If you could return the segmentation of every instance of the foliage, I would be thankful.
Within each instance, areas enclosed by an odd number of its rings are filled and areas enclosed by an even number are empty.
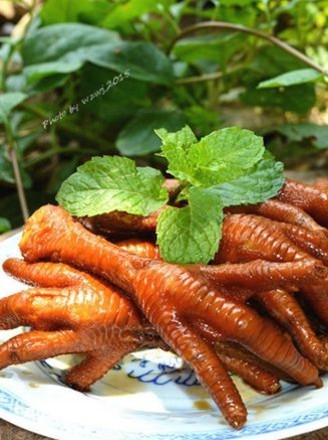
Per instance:
[[[4,129],[0,139],[0,210],[2,218],[8,204],[17,206],[16,186],[25,188],[30,209],[46,200],[52,200],[61,183],[82,163],[93,156],[118,154],[134,157],[139,165],[151,165],[164,171],[169,157],[152,155],[160,149],[160,142],[153,130],[161,128],[173,133],[188,123],[199,138],[218,128],[236,125],[230,116],[232,108],[237,115],[241,108],[248,108],[250,117],[237,123],[245,128],[255,128],[262,134],[269,148],[286,159],[286,144],[304,149],[304,141],[311,145],[310,154],[320,155],[327,146],[325,134],[327,127],[308,122],[308,117],[313,108],[325,111],[327,77],[322,73],[328,64],[328,0],[310,2],[303,0],[180,0],[144,0],[45,0],[41,5],[32,0],[27,7],[23,1],[16,1],[31,19],[28,26],[18,34],[1,38],[0,55],[1,74],[0,127]],[[253,127],[253,115],[260,113],[273,115],[280,124],[272,124],[269,117],[260,127]],[[274,171],[268,158],[256,171],[264,177],[266,168]],[[13,226],[21,223],[16,211],[7,215]],[[209,176],[207,165],[203,163],[204,171],[198,171],[192,178],[198,180],[202,174]],[[220,29],[205,28],[208,21],[224,24]],[[224,188],[225,197],[233,190],[230,182]],[[244,160],[251,169],[251,152]],[[279,47],[271,36],[284,43]],[[235,25],[243,27],[241,32],[234,29]],[[18,167],[11,167],[16,159]]]

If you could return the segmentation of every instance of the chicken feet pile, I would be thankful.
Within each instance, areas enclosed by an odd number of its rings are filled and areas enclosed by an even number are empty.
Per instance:
[[[23,325],[31,325],[32,331],[17,336],[1,346],[0,369],[11,364],[53,356],[64,353],[85,353],[85,360],[67,374],[67,383],[79,389],[86,389],[126,354],[140,347],[159,347],[171,349],[193,368],[202,385],[207,389],[230,425],[236,428],[242,427],[246,421],[247,411],[228,371],[234,372],[262,392],[271,393],[278,391],[280,378],[304,385],[321,386],[320,372],[328,370],[328,347],[325,334],[328,318],[327,288],[328,284],[327,254],[328,194],[322,186],[310,187],[288,181],[278,197],[259,206],[241,207],[226,213],[220,249],[212,265],[174,265],[161,261],[155,244],[135,241],[114,244],[88,230],[61,208],[48,205],[37,210],[26,223],[20,246],[25,261],[9,259],[4,266],[7,272],[28,283],[39,286],[0,300],[0,327],[5,329]],[[146,225],[156,224],[154,217]],[[309,314],[304,304],[312,308]],[[129,221],[124,221],[125,232]]]
[[[2,299],[0,303],[0,328],[9,329],[21,326],[30,326],[32,330],[12,338],[0,346],[0,368],[28,361],[44,359],[62,354],[81,353],[86,355],[82,363],[72,368],[66,375],[65,381],[78,390],[86,390],[128,353],[144,347],[166,347],[153,328],[133,304],[118,289],[95,277],[64,264],[43,262],[30,264],[22,260],[12,258],[5,261],[3,267],[5,271],[17,279],[32,285],[37,286]]]

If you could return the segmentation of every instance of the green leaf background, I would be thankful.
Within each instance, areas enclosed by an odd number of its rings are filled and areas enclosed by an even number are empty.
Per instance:
[[[182,112],[175,110],[162,110],[158,111],[154,110],[144,110],[138,112],[136,116],[128,123],[120,133],[117,139],[116,145],[119,152],[124,155],[131,156],[137,156],[155,152],[159,150],[160,146],[160,142],[158,138],[155,134],[154,130],[160,128],[165,128],[169,130],[177,130],[185,124],[186,120]]]
[[[313,69],[298,69],[285,73],[274,78],[269,79],[260,83],[258,86],[259,89],[267,88],[284,87],[311,82],[318,80],[319,78],[323,78],[322,74]]]
[[[132,78],[163,84],[169,84],[173,78],[172,66],[166,55],[152,44],[144,42],[132,42],[122,41],[117,33],[85,24],[75,23],[57,24],[38,29],[30,36],[25,41],[22,52],[25,65],[24,72],[30,82],[32,82],[53,74],[74,72],[80,69],[86,62],[90,62],[98,66],[103,67],[123,73],[126,69],[130,69],[130,74]]]
[[[1,73],[0,120],[12,128],[23,182],[32,207],[35,193],[51,199],[63,180],[80,164],[89,160],[92,156],[122,154],[135,157],[139,165],[151,164],[165,172],[168,162],[170,174],[181,178],[187,195],[191,182],[200,187],[219,186],[224,203],[261,199],[266,194],[273,194],[282,181],[279,167],[256,155],[256,148],[239,158],[233,144],[229,149],[236,155],[233,170],[226,172],[223,158],[226,154],[215,145],[183,148],[175,132],[187,124],[194,130],[192,145],[212,131],[235,125],[251,129],[264,136],[265,144],[290,166],[304,170],[313,166],[321,171],[326,169],[327,128],[322,117],[327,107],[325,79],[313,69],[266,41],[235,32],[206,30],[187,35],[171,44],[182,29],[190,24],[217,20],[246,26],[274,35],[308,56],[324,68],[328,62],[327,37],[328,15],[323,1],[315,2],[296,1],[275,3],[264,0],[179,1],[166,0],[150,1],[129,0],[110,2],[106,0],[44,0],[33,13],[34,18],[23,37],[0,37],[0,55]],[[13,197],[16,191],[11,163],[6,153],[7,143],[3,136],[0,149],[0,198]],[[90,95],[98,92],[105,83],[128,70],[130,75],[106,92],[84,104]],[[153,132],[162,126],[173,138],[165,144],[164,158],[152,155],[160,149],[160,139]],[[75,104],[79,105],[78,110],[44,129],[41,123]],[[17,225],[17,217],[6,216],[14,202],[7,203],[3,217],[9,217],[13,226]],[[238,176],[238,161],[246,163],[247,173]],[[263,181],[263,191],[254,191],[256,179]],[[272,177],[273,186],[266,180],[265,173]],[[221,155],[220,161],[216,156],[219,151]]]

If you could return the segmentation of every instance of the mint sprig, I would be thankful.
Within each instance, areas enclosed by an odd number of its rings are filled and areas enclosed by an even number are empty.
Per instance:
[[[282,163],[275,161],[265,150],[262,138],[247,130],[234,127],[216,131],[198,141],[188,125],[176,133],[170,133],[163,129],[155,130],[162,141],[161,154],[168,162],[167,172],[181,181],[182,192],[175,199],[182,201],[183,207],[168,206],[159,216],[156,233],[161,255],[166,261],[177,263],[207,263],[212,259],[219,247],[223,217],[223,207],[228,206],[259,203],[275,196],[281,188],[284,182]],[[138,168],[132,159],[105,156],[95,158],[79,167],[77,171],[63,183],[57,196],[57,200],[70,214],[78,216],[91,216],[116,210],[146,216],[166,205],[168,198],[167,190],[163,186],[164,178],[159,171],[148,167]]]
[[[248,130],[235,127],[227,128],[213,132],[203,138],[198,142],[195,136],[188,126],[176,133],[169,133],[162,129],[156,131],[163,143],[162,148],[162,155],[168,160],[168,172],[177,178],[186,180],[196,186],[209,187],[224,182],[230,181],[242,175],[259,161],[262,157],[265,151],[262,138]]]

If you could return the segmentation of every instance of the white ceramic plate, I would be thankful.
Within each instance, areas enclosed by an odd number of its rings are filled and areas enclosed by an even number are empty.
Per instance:
[[[228,426],[210,398],[197,382],[192,372],[174,355],[157,350],[150,350],[130,355],[93,387],[91,393],[81,393],[64,386],[62,382],[63,371],[74,359],[65,357],[7,368],[0,373],[0,417],[22,428],[60,440],[147,440],[220,440],[237,439],[250,440],[281,439],[328,426],[328,409],[327,378],[325,387],[321,389],[302,388],[285,384],[279,394],[269,397],[256,393],[236,379],[249,413],[248,422],[242,430],[236,431]],[[20,235],[16,235],[0,244],[0,263],[9,256],[19,256],[18,243]],[[0,272],[1,297],[18,291],[26,287]],[[0,342],[5,341],[18,331],[0,331]]]

